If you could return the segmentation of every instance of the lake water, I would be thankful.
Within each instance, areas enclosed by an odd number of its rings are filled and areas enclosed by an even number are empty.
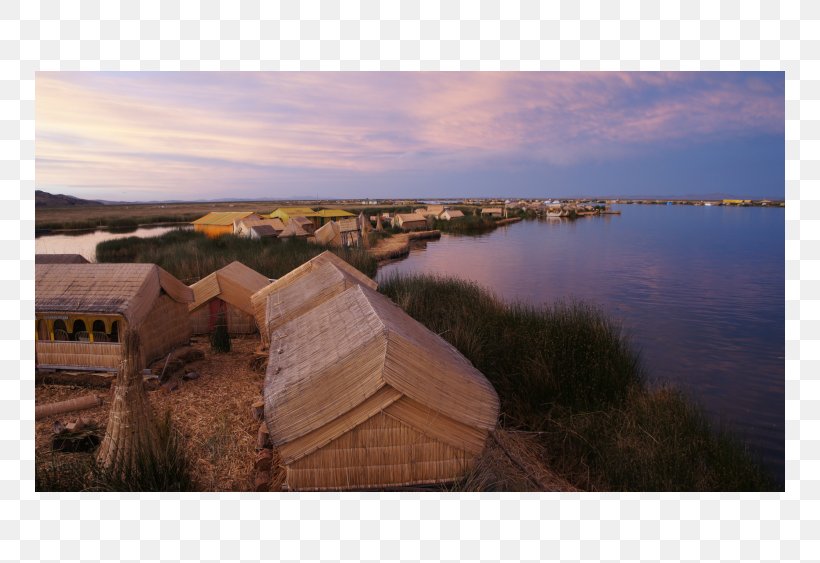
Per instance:
[[[599,305],[622,324],[640,352],[651,377],[680,387],[706,410],[713,420],[740,435],[784,483],[784,258],[784,210],[779,208],[747,208],[646,205],[622,205],[622,215],[525,221],[506,226],[481,236],[444,235],[421,250],[413,250],[407,258],[381,267],[378,279],[396,272],[419,272],[451,275],[478,282],[506,300],[539,304],[578,298]]]
[[[80,254],[90,261],[95,261],[95,253],[97,244],[102,241],[123,238],[132,236],[143,237],[159,236],[167,232],[183,228],[190,228],[190,226],[165,226],[163,227],[146,227],[127,232],[121,232],[102,230],[90,231],[79,231],[74,234],[58,234],[38,236],[35,240],[35,252],[39,254]]]

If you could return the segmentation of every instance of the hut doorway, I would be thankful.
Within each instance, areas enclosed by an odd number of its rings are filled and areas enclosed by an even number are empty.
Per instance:
[[[209,332],[213,332],[218,324],[227,324],[227,306],[226,302],[218,298],[214,298],[209,303],[209,315],[208,326]]]

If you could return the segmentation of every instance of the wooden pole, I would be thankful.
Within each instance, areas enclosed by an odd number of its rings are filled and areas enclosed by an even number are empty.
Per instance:
[[[35,418],[43,417],[96,407],[102,404],[102,399],[97,395],[88,395],[82,397],[48,404],[35,407]]]

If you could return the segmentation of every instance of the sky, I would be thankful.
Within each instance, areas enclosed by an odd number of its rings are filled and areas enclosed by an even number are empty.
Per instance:
[[[239,199],[284,199],[520,197],[529,198],[612,196],[692,196],[720,194],[752,198],[785,198],[785,85],[783,72],[38,72],[35,80],[36,189],[84,198],[120,201]]]

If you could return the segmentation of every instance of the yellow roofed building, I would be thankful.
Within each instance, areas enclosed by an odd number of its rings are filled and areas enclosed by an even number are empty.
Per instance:
[[[214,238],[221,235],[228,234],[232,234],[234,230],[234,223],[239,220],[249,218],[261,219],[259,215],[251,211],[231,212],[218,212],[211,212],[204,216],[192,222],[195,231],[203,232],[209,237]]]

